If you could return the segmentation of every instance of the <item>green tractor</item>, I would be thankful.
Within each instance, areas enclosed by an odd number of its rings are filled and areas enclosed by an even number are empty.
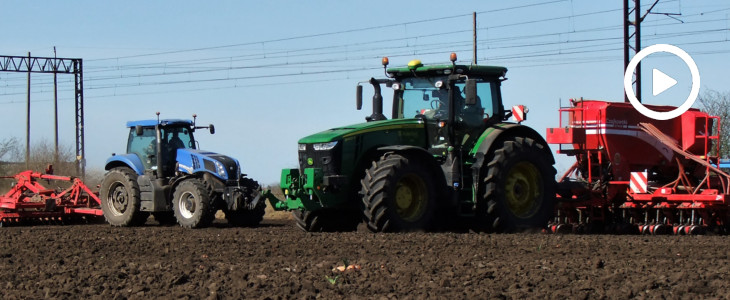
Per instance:
[[[509,232],[526,229],[545,227],[553,212],[555,199],[554,159],[545,140],[534,130],[519,123],[504,122],[514,113],[503,108],[500,87],[507,70],[503,67],[456,64],[456,55],[452,53],[451,64],[425,66],[418,60],[411,61],[407,67],[387,68],[388,58],[382,58],[387,78],[368,80],[374,89],[372,115],[366,117],[367,122],[335,128],[302,138],[298,143],[299,169],[282,169],[281,186],[286,199],[278,199],[268,190],[265,195],[276,210],[291,210],[300,228],[306,231],[351,231],[364,221],[372,232],[422,231],[461,228],[490,232]],[[390,120],[383,113],[383,99],[381,85],[393,89],[393,102]],[[357,85],[357,110],[362,108],[362,85]],[[515,112],[518,121],[524,120],[525,112]]]

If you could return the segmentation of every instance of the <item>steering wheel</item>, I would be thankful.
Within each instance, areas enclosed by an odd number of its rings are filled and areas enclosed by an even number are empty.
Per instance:
[[[439,100],[432,100],[430,104],[431,108],[435,110],[439,110],[440,109],[442,105],[444,105],[446,104]]]

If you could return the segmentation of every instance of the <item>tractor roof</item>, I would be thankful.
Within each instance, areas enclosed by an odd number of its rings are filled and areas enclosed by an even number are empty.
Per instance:
[[[415,62],[410,62],[408,67],[390,68],[386,72],[393,76],[402,77],[411,77],[414,71],[418,75],[446,75],[453,73],[476,76],[479,77],[498,77],[503,76],[507,73],[507,68],[499,66],[467,65],[453,65],[449,64],[439,65],[421,65],[419,60]]]
[[[193,124],[192,120],[176,119],[164,119],[159,121],[162,126],[177,125],[182,125],[189,126]],[[138,125],[145,127],[152,127],[158,124],[158,120],[140,120],[136,121],[127,121],[127,127],[134,127]]]

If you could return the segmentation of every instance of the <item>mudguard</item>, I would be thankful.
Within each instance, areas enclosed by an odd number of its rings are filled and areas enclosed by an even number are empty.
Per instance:
[[[487,128],[478,139],[474,147],[469,154],[479,160],[479,157],[487,154],[490,150],[495,142],[503,140],[512,137],[528,137],[543,145],[545,150],[551,159],[551,164],[554,164],[554,158],[550,149],[544,138],[532,128],[523,125],[512,123],[500,123]]]
[[[139,175],[144,175],[144,168],[142,162],[136,154],[122,154],[120,155],[115,155],[107,159],[105,166],[105,170],[109,170],[116,167],[126,166],[130,168],[135,171]]]

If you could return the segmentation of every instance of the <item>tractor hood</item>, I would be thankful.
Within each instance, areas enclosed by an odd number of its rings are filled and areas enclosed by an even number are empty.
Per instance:
[[[192,174],[202,172],[208,172],[224,180],[234,180],[238,179],[240,172],[240,166],[237,160],[228,156],[208,151],[192,149],[186,149],[177,149],[177,155],[178,171],[188,174]]]
[[[414,118],[412,119],[398,119],[377,121],[355,124],[331,129],[314,134],[303,138],[299,140],[299,144],[326,143],[340,140],[346,137],[358,135],[369,132],[395,130],[393,129],[414,128],[421,128],[425,127],[423,120]]]

